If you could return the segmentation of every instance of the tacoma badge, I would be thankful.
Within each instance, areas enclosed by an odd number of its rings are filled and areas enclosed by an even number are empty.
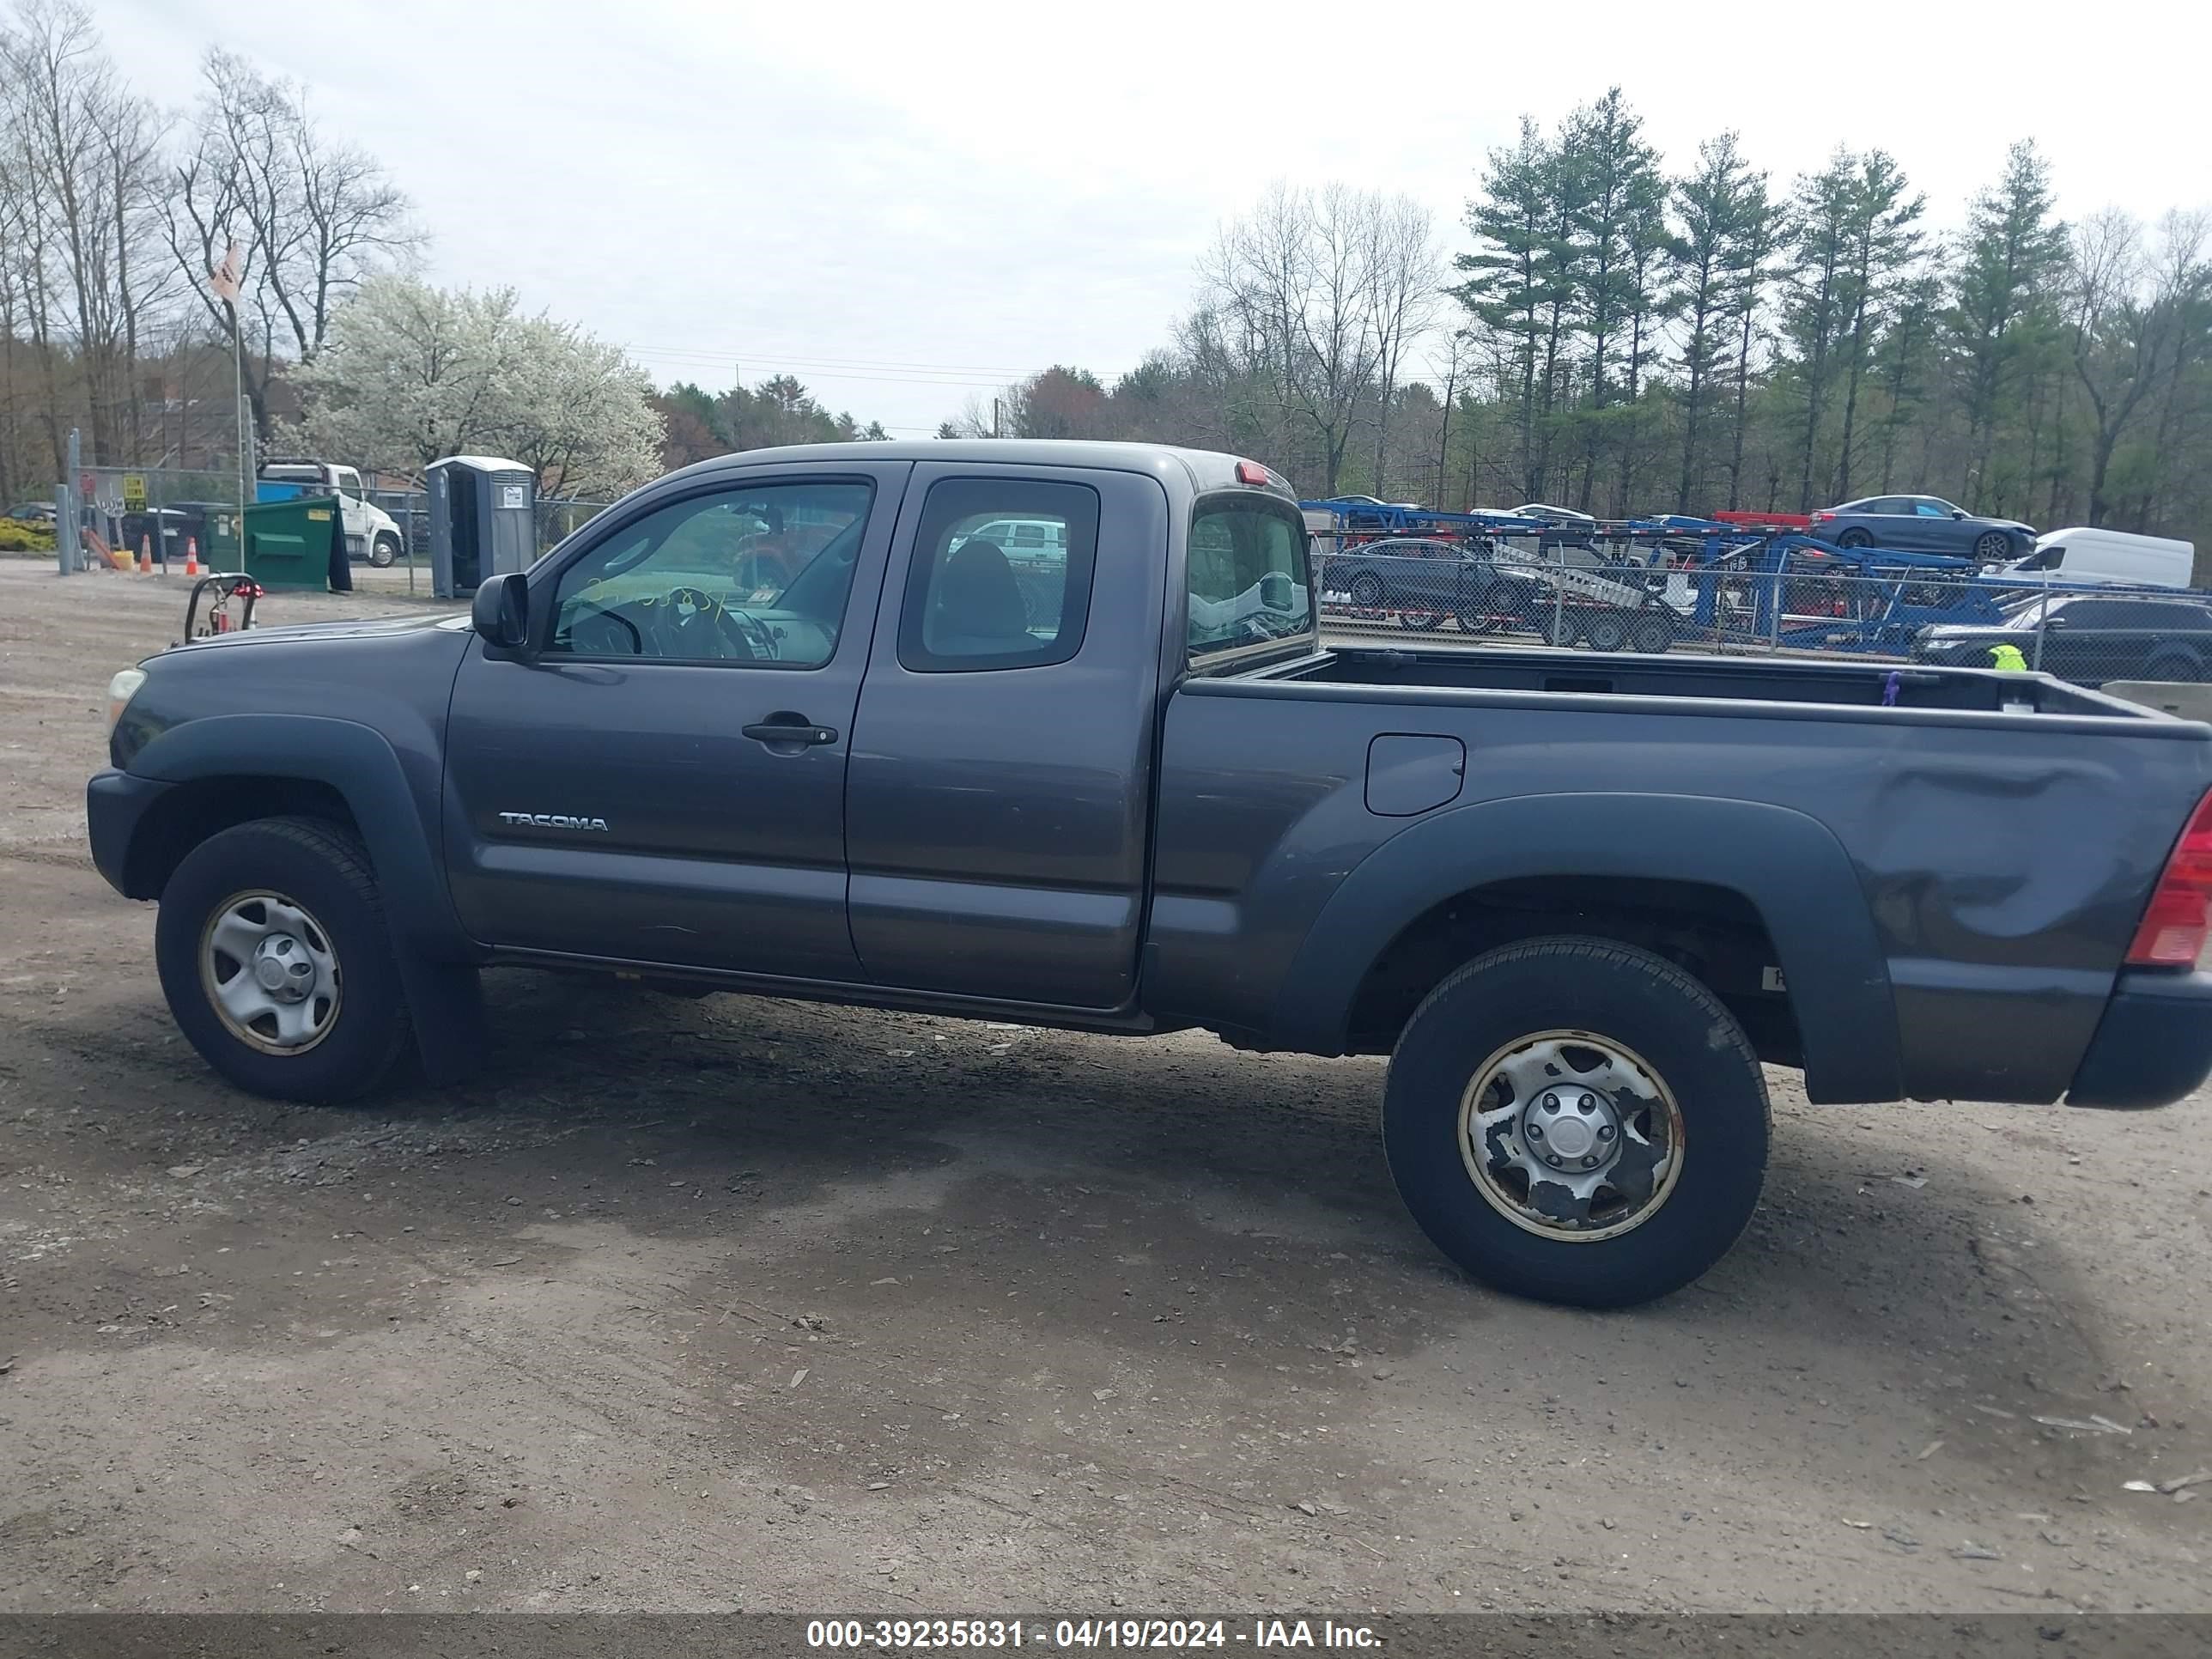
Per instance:
[[[554,814],[501,811],[496,814],[506,824],[515,827],[525,826],[605,832],[610,829],[607,821],[601,817]]]

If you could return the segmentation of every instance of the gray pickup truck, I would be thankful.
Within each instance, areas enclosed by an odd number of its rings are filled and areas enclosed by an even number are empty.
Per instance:
[[[796,996],[1137,1036],[1200,1027],[1244,1049],[1391,1056],[1381,1117],[1388,1164],[1418,1224],[1460,1267],[1510,1291],[1586,1306],[1631,1304],[1681,1286],[1723,1255],[1756,1206],[1770,1135],[1763,1061],[1798,1067],[1815,1103],[1957,1098],[2134,1108],[2180,1098],[2212,1068],[2212,980],[2197,973],[2212,888],[2212,731],[2039,677],[1821,661],[1323,647],[1313,605],[1306,527],[1284,481],[1253,461],[1162,447],[1081,443],[921,442],[763,450],[695,465],[637,491],[523,574],[480,587],[471,616],[265,628],[172,649],[115,678],[111,765],[89,781],[89,834],[98,868],[123,895],[159,902],[157,968],[178,1024],[213,1067],[249,1091],[314,1102],[362,1096],[412,1055],[434,1083],[459,1078],[484,1048],[477,969],[490,963],[628,975],[672,989]]]

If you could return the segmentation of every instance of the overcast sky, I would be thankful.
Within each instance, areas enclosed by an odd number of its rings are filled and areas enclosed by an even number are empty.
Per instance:
[[[1275,177],[1407,191],[1432,206],[1449,248],[1485,151],[1511,138],[1524,112],[1547,125],[1618,82],[1672,167],[1687,164],[1699,140],[1729,125],[1781,185],[1842,143],[1890,149],[1948,228],[2017,137],[2038,138],[2069,215],[2116,203],[2145,216],[2212,202],[2204,76],[2212,44],[2205,5],[2113,0],[2097,7],[1861,0],[1821,7],[1722,0],[1696,5],[1224,4],[799,3],[710,0],[92,0],[125,72],[166,104],[185,105],[198,52],[217,42],[307,84],[327,130],[368,147],[410,195],[432,239],[428,274],[440,283],[499,285],[626,347],[660,382],[796,373],[829,404],[904,431],[930,431],[969,395],[1058,360],[1114,375],[1164,340],[1216,225]]]

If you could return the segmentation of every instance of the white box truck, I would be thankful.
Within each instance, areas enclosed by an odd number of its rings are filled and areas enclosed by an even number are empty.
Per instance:
[[[301,494],[335,495],[339,500],[346,550],[349,558],[364,559],[377,568],[391,566],[404,551],[404,537],[398,522],[368,500],[361,476],[356,468],[305,459],[278,459],[264,462],[258,470],[258,498],[267,501]]]

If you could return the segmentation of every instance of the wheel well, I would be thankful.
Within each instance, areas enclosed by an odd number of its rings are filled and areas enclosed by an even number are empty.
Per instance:
[[[359,836],[359,827],[343,796],[333,786],[316,781],[280,777],[235,776],[191,781],[171,790],[149,810],[133,833],[125,872],[125,890],[136,898],[157,898],[179,862],[198,844],[222,830],[252,820],[280,816],[306,817],[336,823]]]
[[[1602,937],[1649,949],[1701,980],[1736,1016],[1763,1060],[1802,1065],[1802,1044],[1786,990],[1769,990],[1768,968],[1779,969],[1781,960],[1756,906],[1732,889],[1686,881],[1603,877],[1544,877],[1498,883],[1457,894],[1430,908],[1401,931],[1369,969],[1355,996],[1348,1024],[1347,1047],[1353,1053],[1388,1053],[1414,1008],[1443,978],[1476,956],[1520,939],[1558,933]]]

